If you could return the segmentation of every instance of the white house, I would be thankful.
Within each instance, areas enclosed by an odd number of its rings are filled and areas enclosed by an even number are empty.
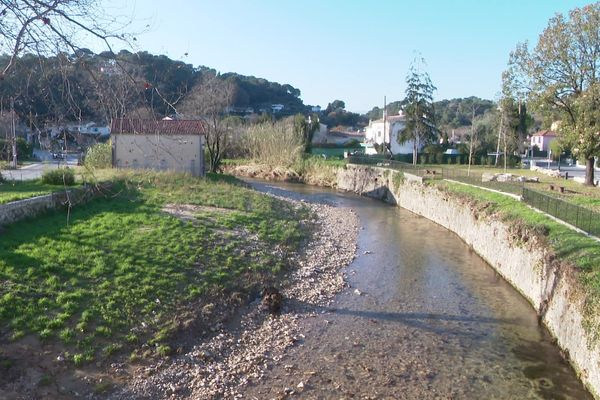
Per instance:
[[[97,125],[94,121],[86,124],[77,126],[79,133],[86,134],[96,136],[102,136],[110,134],[110,127],[107,125]]]
[[[57,125],[47,126],[44,130],[48,133],[50,137],[54,138],[61,135],[64,131],[74,134],[80,134],[94,136],[105,136],[110,134],[110,127],[107,125],[99,125],[94,122],[89,122],[85,123],[71,123],[64,125]]]
[[[535,146],[541,151],[548,151],[550,148],[550,143],[555,140],[558,136],[556,132],[549,130],[542,130],[544,131],[539,131],[531,136],[531,149]]]
[[[384,143],[390,144],[392,154],[412,154],[413,150],[413,140],[408,140],[402,144],[398,143],[398,138],[405,126],[405,118],[401,110],[398,115],[389,116],[384,119],[370,121],[368,127],[365,128],[365,144],[370,145],[376,144],[380,145]]]

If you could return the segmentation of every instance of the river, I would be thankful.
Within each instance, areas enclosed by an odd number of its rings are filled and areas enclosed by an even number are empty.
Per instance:
[[[426,219],[399,208],[375,200],[304,185],[251,182],[259,190],[304,197],[309,201],[320,201],[356,210],[361,222],[357,257],[345,272],[350,287],[339,294],[330,306],[320,310],[317,317],[303,319],[302,323],[305,339],[290,350],[282,360],[269,371],[268,379],[248,387],[245,398],[275,398],[286,388],[302,398],[335,399],[345,398],[380,399],[592,399],[569,364],[565,362],[547,330],[538,324],[537,316],[529,303],[456,235]]]

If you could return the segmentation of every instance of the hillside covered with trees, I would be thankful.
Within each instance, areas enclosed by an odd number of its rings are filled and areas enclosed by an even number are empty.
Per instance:
[[[124,50],[117,53],[105,52],[97,54],[85,49],[73,54],[62,53],[55,56],[23,55],[14,60],[14,67],[2,77],[0,88],[0,112],[9,110],[13,101],[15,111],[21,120],[32,126],[41,126],[47,122],[79,121],[92,120],[108,122],[112,119],[130,115],[159,118],[179,112],[179,107],[204,76],[214,76],[230,85],[233,91],[229,107],[232,112],[272,112],[271,104],[280,104],[284,107],[276,114],[284,116],[308,111],[300,98],[301,91],[288,84],[281,84],[264,79],[232,73],[218,74],[215,70],[205,66],[196,67],[178,60],[173,60],[164,55],[154,55],[147,52],[134,53]],[[0,56],[0,63],[8,63],[9,55]]]

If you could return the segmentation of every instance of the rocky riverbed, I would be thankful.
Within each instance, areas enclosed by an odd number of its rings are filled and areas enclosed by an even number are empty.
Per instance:
[[[311,240],[303,251],[292,262],[296,267],[288,284],[280,290],[285,300],[280,315],[267,314],[260,306],[259,298],[243,308],[237,322],[222,326],[211,338],[199,341],[181,354],[127,372],[117,364],[113,366],[115,375],[123,374],[122,379],[125,384],[109,396],[110,400],[183,398],[198,399],[244,398],[244,388],[251,382],[261,381],[268,376],[269,368],[280,360],[289,347],[302,342],[305,337],[299,326],[300,320],[317,314],[320,307],[328,304],[336,293],[346,287],[342,269],[355,258],[358,227],[358,217],[351,209],[333,207],[329,205],[307,202],[294,193],[278,191],[277,196],[285,195],[289,201],[308,206],[315,213],[314,229]]]

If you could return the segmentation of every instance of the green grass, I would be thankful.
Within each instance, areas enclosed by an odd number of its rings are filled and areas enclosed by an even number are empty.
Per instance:
[[[70,351],[72,362],[80,364],[99,356],[108,356],[128,344],[155,343],[159,354],[167,353],[164,343],[168,338],[176,311],[203,295],[234,291],[250,292],[265,282],[271,281],[285,268],[284,257],[274,255],[273,248],[278,247],[284,252],[295,250],[307,234],[299,221],[309,216],[307,209],[296,209],[291,204],[251,191],[232,178],[210,176],[204,180],[182,175],[140,172],[118,176],[113,183],[114,196],[97,199],[72,211],[69,226],[63,213],[57,213],[6,227],[0,245],[0,332],[18,338],[32,333],[47,341],[62,342]],[[184,221],[162,211],[163,205],[171,203],[204,206],[196,221]]]
[[[523,228],[533,234],[544,238],[559,259],[572,263],[578,271],[579,278],[585,293],[585,305],[586,322],[595,340],[600,340],[600,324],[595,320],[600,308],[600,244],[595,240],[577,232],[529,208],[525,204],[510,197],[473,187],[443,181],[435,183],[442,188],[460,196],[475,200],[483,211],[490,214],[496,213],[514,226]]]
[[[511,174],[529,177],[539,177],[539,183],[526,183],[525,186],[529,188],[578,205],[600,212],[600,188],[593,187],[589,187],[574,181],[551,177],[540,172],[527,169],[515,168],[509,168],[506,172]],[[472,166],[471,173],[478,178],[483,173],[504,173],[504,169],[492,167]],[[489,182],[484,184],[486,186],[511,193],[518,193],[518,184],[512,186],[496,182]],[[467,166],[463,165],[437,165],[437,168],[441,167],[447,170],[460,170],[463,172],[467,172]],[[565,192],[561,193],[556,189],[562,186],[565,188]],[[428,165],[424,166],[434,168],[436,165]],[[550,185],[554,185],[554,189],[550,189]],[[470,182],[468,183],[479,184],[476,182]]]
[[[31,181],[7,181],[3,183],[0,183],[0,204],[4,204],[10,202],[29,198],[48,194],[65,189],[63,185],[54,185],[44,184],[39,180],[33,180]]]

